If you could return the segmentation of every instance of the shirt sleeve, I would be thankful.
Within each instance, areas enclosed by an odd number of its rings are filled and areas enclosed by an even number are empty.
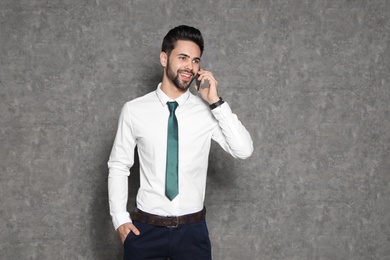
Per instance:
[[[131,221],[129,214],[127,211],[128,189],[128,178],[130,174],[130,169],[134,163],[134,151],[136,144],[131,125],[130,114],[126,103],[122,109],[118,124],[117,132],[108,163],[109,172],[108,181],[108,189],[110,213],[115,230],[116,229],[123,224]]]
[[[232,111],[229,105],[225,101],[222,105],[212,110],[213,115],[217,119],[219,127],[215,128],[212,138],[219,143],[222,148],[229,153],[235,158],[245,159],[251,156],[253,152],[253,143],[251,137],[249,133],[236,116]]]

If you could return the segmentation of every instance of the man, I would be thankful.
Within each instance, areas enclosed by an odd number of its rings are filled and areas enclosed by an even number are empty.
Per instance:
[[[115,227],[124,245],[124,259],[169,259],[174,260],[197,259],[204,260],[211,259],[211,247],[205,220],[204,201],[208,161],[211,139],[219,143],[222,148],[236,158],[245,159],[253,153],[253,145],[249,133],[232,112],[228,104],[218,96],[218,83],[212,73],[200,68],[200,61],[203,51],[203,39],[199,30],[188,26],[179,26],[169,31],[163,41],[160,61],[164,70],[163,79],[155,91],[126,103],[121,112],[116,136],[108,163],[109,171],[108,181],[110,212]],[[129,170],[134,161],[134,149],[137,145],[140,164],[140,187],[137,194],[135,210],[129,215],[127,211],[128,182]],[[189,93],[190,84],[197,76],[201,83],[196,85],[200,97]],[[198,87],[208,81],[208,88]]]

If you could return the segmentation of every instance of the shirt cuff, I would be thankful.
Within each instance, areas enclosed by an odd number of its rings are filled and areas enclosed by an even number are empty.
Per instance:
[[[214,109],[211,110],[216,119],[218,120],[223,118],[226,117],[227,114],[231,114],[232,112],[231,108],[230,107],[226,101],[221,105],[219,106]]]
[[[115,230],[117,230],[120,225],[127,223],[132,222],[130,218],[130,214],[128,212],[124,212],[126,213],[114,214],[112,216],[112,220]]]

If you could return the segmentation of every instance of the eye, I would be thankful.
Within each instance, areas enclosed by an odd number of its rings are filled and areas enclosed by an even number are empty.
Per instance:
[[[179,60],[183,60],[182,61],[186,60],[186,57],[184,56],[179,56]]]
[[[193,63],[198,64],[200,63],[200,60],[199,59],[195,59],[194,58]]]

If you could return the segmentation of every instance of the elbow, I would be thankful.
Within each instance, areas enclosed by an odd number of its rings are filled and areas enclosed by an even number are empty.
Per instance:
[[[236,154],[238,158],[244,160],[244,159],[248,159],[253,153],[254,149],[253,147],[253,143],[251,141],[250,145],[248,145],[244,147],[242,148],[244,149],[240,149],[240,153],[238,153]]]
[[[249,156],[250,158],[253,152],[253,148],[252,150],[248,151],[247,152],[242,154],[240,157],[240,159],[244,160],[249,158]]]

